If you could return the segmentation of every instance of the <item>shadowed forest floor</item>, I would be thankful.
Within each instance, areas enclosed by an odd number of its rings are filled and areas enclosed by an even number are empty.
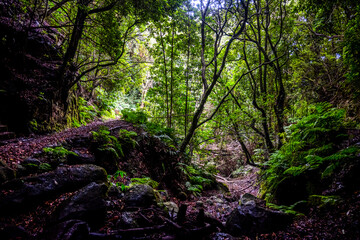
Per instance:
[[[267,234],[258,234],[257,239],[359,239],[357,225],[360,218],[359,214],[360,206],[360,192],[355,192],[353,196],[348,196],[342,203],[329,208],[314,208],[309,210],[309,215],[295,218],[295,221],[284,230]],[[229,193],[217,190],[208,190],[197,196],[190,195],[187,199],[181,201],[172,195],[169,199],[179,205],[188,205],[186,214],[189,221],[196,221],[199,208],[203,208],[206,214],[224,225],[228,216],[238,205],[240,197],[244,194],[247,193],[257,196],[259,192],[259,178],[257,169],[253,168],[247,174],[236,178],[231,178],[218,175],[216,177],[217,181],[226,184],[229,189]],[[38,135],[27,138],[19,138],[10,140],[3,142],[0,148],[0,158],[4,160],[10,167],[14,168],[25,159],[40,151],[45,147],[56,145],[61,143],[68,139],[73,139],[79,137],[89,137],[92,131],[96,130],[100,125],[104,125],[111,129],[123,128],[129,130],[137,130],[132,125],[124,121],[118,120],[104,122],[95,122],[86,126],[47,135]],[[11,217],[1,217],[0,221],[2,226],[17,226],[23,228],[33,235],[43,232],[48,218],[62,202],[70,198],[74,193],[64,193],[55,199],[46,201],[41,205],[29,212]],[[99,232],[106,234],[112,231],[114,221],[118,219],[117,210],[109,210],[105,225],[100,228]],[[151,213],[142,213],[150,219],[157,212],[151,209]],[[123,203],[114,201],[113,207],[124,208]],[[83,149],[79,149],[83,155],[89,154]],[[251,239],[243,235],[243,237],[232,239]],[[153,236],[165,237],[161,234]],[[265,202],[261,202],[262,205],[265,206]],[[220,239],[213,237],[209,239]]]

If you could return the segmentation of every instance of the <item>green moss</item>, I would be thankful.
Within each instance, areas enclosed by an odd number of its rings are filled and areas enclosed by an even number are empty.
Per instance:
[[[293,209],[295,205],[288,206],[282,205],[278,205],[270,203],[267,203],[267,207],[268,207],[275,210],[281,211],[287,214],[292,215],[299,216],[303,216],[305,215],[301,213],[294,210]]]
[[[70,155],[74,156],[78,156],[79,155],[75,153],[71,151],[70,151],[65,148],[61,146],[57,146],[55,147],[49,147],[43,148],[43,152],[49,157],[51,161],[64,162],[65,162]]]
[[[324,207],[333,206],[339,203],[340,200],[341,202],[341,198],[338,196],[330,196],[316,195],[312,195],[310,196],[309,197],[309,204],[315,206],[317,206],[321,208]]]
[[[146,184],[150,186],[155,189],[156,188],[158,187],[159,183],[155,181],[148,177],[144,177],[142,178],[132,178],[131,181],[130,186],[140,184]]]

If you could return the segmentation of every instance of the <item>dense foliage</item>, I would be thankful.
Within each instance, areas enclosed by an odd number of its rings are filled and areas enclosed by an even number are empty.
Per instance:
[[[268,200],[274,200],[277,196],[277,189],[280,184],[296,177],[302,181],[306,182],[310,175],[312,177],[315,185],[319,183],[326,178],[330,177],[338,168],[345,165],[345,163],[351,161],[357,157],[360,149],[356,146],[351,146],[342,150],[342,145],[347,136],[345,133],[345,126],[344,122],[345,114],[345,110],[332,108],[327,102],[309,106],[308,115],[289,127],[289,138],[283,146],[271,156],[269,161],[264,164],[267,168],[263,171],[264,175],[263,192]],[[308,187],[307,191],[307,195],[318,194],[315,190]],[[306,199],[297,199],[301,201]]]
[[[328,177],[340,166],[354,158],[358,150],[353,147],[342,149],[348,121],[359,122],[360,60],[360,6],[357,0],[338,1],[320,0],[290,1],[286,0],[194,1],[187,0],[135,1],[108,0],[96,1],[42,1],[22,0],[18,2],[23,12],[13,19],[30,21],[25,34],[33,34],[34,29],[52,30],[51,41],[57,54],[56,61],[51,61],[56,77],[49,80],[50,90],[38,92],[35,98],[50,108],[47,118],[39,118],[41,112],[29,113],[31,131],[41,131],[60,124],[78,127],[99,118],[106,119],[119,117],[140,127],[171,147],[173,154],[182,153],[188,164],[192,160],[202,164],[216,163],[217,159],[211,159],[211,150],[228,148],[231,144],[237,146],[236,151],[240,153],[229,167],[233,170],[241,164],[246,163],[264,168],[264,193],[269,194],[269,199],[276,196],[278,185],[290,178],[302,176],[315,172],[319,174],[319,181]],[[136,134],[131,132],[120,132],[118,137],[111,136],[108,129],[102,129],[92,134],[94,147],[118,159],[124,156],[124,147],[136,147]],[[201,179],[201,174],[192,172],[190,167],[185,167],[184,171],[189,177],[188,188],[196,192],[206,185],[207,180]],[[5,35],[3,45],[8,41]]]

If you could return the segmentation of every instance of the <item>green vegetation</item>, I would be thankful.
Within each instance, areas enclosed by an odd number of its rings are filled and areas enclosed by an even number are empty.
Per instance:
[[[54,92],[39,91],[34,98],[39,102],[46,105],[49,111],[40,121],[31,115],[28,126],[35,131],[46,129],[45,125],[56,126],[67,123],[77,127],[103,117],[110,118],[119,117],[147,131],[139,136],[134,132],[123,130],[113,134],[106,127],[92,133],[92,142],[94,149],[115,160],[113,165],[126,156],[126,150],[136,147],[140,138],[145,139],[152,135],[170,147],[167,153],[178,156],[180,168],[187,177],[186,188],[196,195],[215,183],[213,175],[217,172],[219,165],[236,175],[241,173],[240,165],[247,164],[261,168],[262,184],[262,194],[269,203],[280,199],[281,188],[297,181],[305,191],[294,199],[310,201],[309,196],[320,195],[321,184],[327,184],[342,167],[356,159],[359,153],[359,147],[346,145],[348,129],[358,127],[360,119],[360,5],[358,0],[335,1],[329,0],[312,0],[296,1],[282,0],[204,1],[198,6],[192,1],[182,0],[134,1],[23,1],[23,9],[33,14],[40,27],[57,29],[56,44],[59,48],[56,78],[48,82]],[[43,149],[53,158],[64,159],[72,153],[63,148]],[[151,179],[133,179],[134,183],[148,183],[155,186]],[[115,171],[111,178],[124,180],[124,175]],[[293,209],[281,205],[276,208],[288,211]],[[60,120],[55,124],[55,118]]]
[[[141,178],[131,178],[130,182],[131,182],[129,186],[140,184],[146,184],[150,186],[155,189],[156,188],[158,187],[159,183],[155,181],[148,177],[145,177]]]
[[[342,199],[338,196],[330,196],[316,195],[313,195],[309,196],[309,202],[311,205],[321,207],[319,208],[333,206],[340,202],[341,200]]]
[[[315,176],[318,171],[320,178],[315,180],[321,182],[321,179],[331,176],[336,169],[356,157],[360,149],[357,147],[351,147],[344,149],[340,149],[340,145],[346,137],[344,130],[345,124],[345,110],[332,108],[330,104],[322,103],[323,104],[309,105],[309,115],[303,118],[289,128],[289,137],[286,142],[279,150],[272,154],[269,161],[263,164],[267,167],[263,172],[263,183],[262,190],[267,200],[272,201],[279,184],[287,179],[297,176],[305,176],[310,175]]]
[[[195,195],[199,195],[204,189],[209,188],[215,184],[215,177],[210,173],[205,170],[204,170],[192,165],[188,165],[181,163],[180,165],[180,169],[184,172],[188,179],[188,180],[185,184],[186,187],[189,192],[191,192]]]
[[[139,184],[146,184],[150,186],[155,189],[158,187],[159,183],[155,181],[148,177],[136,178],[131,178],[129,181],[127,178],[127,173],[121,170],[117,170],[113,175],[108,175],[108,180],[113,183],[116,185],[114,186],[120,187],[121,191],[127,191],[131,186]]]
[[[120,129],[118,135],[119,135],[118,138],[119,142],[123,145],[128,145],[133,148],[138,144],[136,140],[134,138],[138,137],[137,136],[137,133],[132,131],[128,131],[125,129]]]
[[[102,126],[97,130],[99,131],[93,131],[92,134],[92,138],[95,145],[95,148],[101,151],[106,151],[112,153],[112,154],[115,159],[119,159],[120,157],[124,157],[124,148],[133,148],[137,145],[137,141],[133,138],[136,138],[138,134],[132,131],[128,131],[124,129],[120,129],[118,133],[118,137],[116,137],[110,134],[110,130],[106,127]]]
[[[130,122],[134,124],[143,124],[147,122],[148,117],[146,113],[142,111],[134,111],[130,109],[124,109],[121,111],[124,120]]]
[[[121,170],[117,170],[113,175],[108,175],[107,177],[109,182],[110,182],[114,183],[116,187],[120,187],[122,191],[125,191],[130,187],[125,184],[126,182],[126,177],[127,173]]]
[[[300,202],[298,202],[290,206],[287,206],[283,205],[279,206],[275,204],[269,203],[267,203],[267,207],[284,212],[284,213],[293,215],[298,216],[304,216],[304,214],[298,212],[294,210],[293,210],[296,206],[296,205],[300,203]],[[301,204],[302,203],[307,201],[301,201]]]
[[[75,153],[71,151],[70,151],[65,148],[61,146],[56,146],[54,147],[49,147],[43,148],[43,151],[50,161],[51,162],[55,164],[63,163],[67,161],[69,156],[77,156],[79,155]],[[45,169],[49,168],[49,166],[47,165],[42,165],[41,167]]]
[[[110,130],[106,127],[102,126],[97,130],[99,131],[93,131],[92,134],[93,142],[94,140],[97,149],[101,151],[106,151],[112,154],[115,159],[119,159],[119,158],[124,156],[123,149],[121,144],[115,136],[110,135]]]
[[[177,136],[176,138],[174,129],[165,127],[160,124],[150,121],[148,121],[148,115],[143,111],[136,111],[129,109],[125,109],[121,111],[124,119],[125,120],[134,124],[140,126],[146,131],[157,138],[165,143],[170,146],[176,148],[177,144]]]

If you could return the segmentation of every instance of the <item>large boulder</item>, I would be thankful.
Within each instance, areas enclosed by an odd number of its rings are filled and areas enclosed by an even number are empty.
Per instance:
[[[133,185],[125,194],[124,197],[125,204],[128,206],[135,207],[148,207],[152,205],[152,204],[156,204],[156,199],[154,190],[149,185],[143,184]]]
[[[37,204],[43,200],[52,198],[66,192],[74,191],[92,182],[107,182],[107,172],[102,168],[95,165],[75,165],[73,166],[67,166],[59,167],[53,171],[29,177],[19,179],[15,179],[4,184],[0,188],[3,193],[0,197],[0,211],[2,214],[9,213],[14,213],[24,209],[25,208]]]
[[[105,199],[108,188],[105,183],[99,184],[93,182],[79,190],[69,199],[63,203],[57,208],[52,217],[55,222],[62,222],[68,220],[75,219],[82,220],[90,224],[90,226],[97,226],[104,222],[106,214],[106,207],[104,197]]]
[[[279,211],[272,210],[255,205],[253,201],[249,201],[247,205],[242,205],[233,210],[229,216],[226,223],[226,228],[228,232],[234,236],[239,236],[244,235],[253,236],[259,233],[265,233],[275,231],[285,226],[291,222],[291,216]]]

